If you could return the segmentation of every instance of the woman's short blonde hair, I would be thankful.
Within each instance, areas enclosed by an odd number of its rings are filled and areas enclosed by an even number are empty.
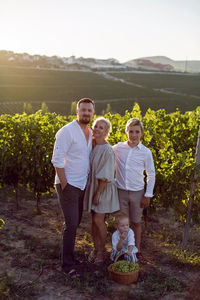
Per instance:
[[[107,137],[108,137],[112,129],[112,126],[109,120],[104,118],[105,117],[98,117],[93,123],[92,127],[94,130],[94,126],[95,126],[97,122],[101,121],[105,123],[107,132],[108,132]]]

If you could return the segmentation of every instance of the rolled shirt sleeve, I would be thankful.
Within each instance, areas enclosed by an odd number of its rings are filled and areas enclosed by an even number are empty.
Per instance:
[[[64,126],[64,127],[59,130],[56,135],[56,140],[54,146],[53,154],[52,159],[52,164],[55,166],[53,167],[61,168],[65,168],[66,156],[71,143],[71,135],[69,130],[66,129],[68,128]]]
[[[155,169],[154,165],[153,158],[151,151],[149,149],[149,152],[147,154],[145,164],[145,168],[147,176],[147,184],[146,188],[145,197],[153,197],[153,191],[155,183]]]

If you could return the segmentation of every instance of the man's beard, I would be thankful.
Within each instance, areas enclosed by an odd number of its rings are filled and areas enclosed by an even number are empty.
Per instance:
[[[79,123],[84,124],[89,124],[90,122],[90,117],[81,117],[83,118],[79,118],[78,122],[79,120]]]

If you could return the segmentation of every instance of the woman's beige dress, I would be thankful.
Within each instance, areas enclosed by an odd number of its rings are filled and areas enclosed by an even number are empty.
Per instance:
[[[96,145],[91,153],[90,160],[90,172],[84,198],[84,210],[87,210],[89,212],[92,210],[98,213],[111,213],[119,210],[120,208],[119,204],[117,188],[116,186],[114,177],[115,173],[115,155],[113,150],[111,146],[107,143],[102,145]],[[98,179],[105,180],[107,183],[99,198],[99,202],[98,206],[92,205],[92,200],[98,187]]]

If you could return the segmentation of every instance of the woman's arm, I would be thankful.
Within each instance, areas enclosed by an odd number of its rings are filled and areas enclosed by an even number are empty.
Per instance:
[[[107,183],[106,181],[99,179],[98,180],[98,187],[94,196],[93,199],[92,203],[97,206],[99,203],[99,198]]]

